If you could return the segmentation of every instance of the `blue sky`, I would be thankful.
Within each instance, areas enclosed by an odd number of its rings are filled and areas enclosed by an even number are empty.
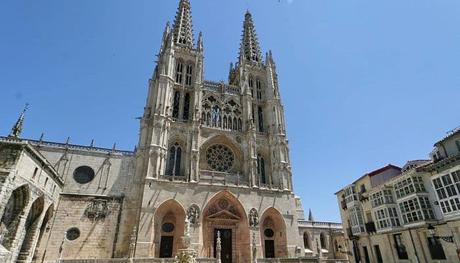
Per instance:
[[[409,159],[426,158],[434,142],[459,125],[460,91],[460,1],[396,0],[377,1],[359,0],[191,0],[195,35],[203,31],[205,51],[205,78],[211,80],[226,80],[230,62],[236,62],[244,13],[248,9],[252,12],[263,51],[271,49],[277,63],[283,101],[285,105],[296,193],[302,197],[305,208],[311,208],[316,218],[322,220],[340,220],[334,192],[364,173],[390,163],[402,165]],[[132,1],[110,0],[40,0],[1,0],[0,5],[0,86],[1,92],[0,119],[0,133],[6,136],[26,101],[31,104],[27,117],[23,137],[38,138],[43,131],[47,140],[64,141],[70,135],[72,143],[89,144],[93,138],[97,146],[110,147],[115,141],[121,149],[133,149],[138,137],[138,121],[134,119],[141,115],[146,98],[147,82],[151,75],[165,22],[173,20],[177,5],[177,0],[138,0]]]

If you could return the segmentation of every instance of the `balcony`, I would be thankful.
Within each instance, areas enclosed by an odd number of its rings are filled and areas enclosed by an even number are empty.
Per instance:
[[[234,185],[238,186],[242,185],[245,186],[249,186],[249,184],[248,180],[238,173],[237,174],[222,172],[204,170],[200,170],[200,183],[207,183],[213,185]]]
[[[375,223],[371,221],[372,222],[365,223],[365,228],[367,233],[371,234],[372,233],[376,233],[376,228]]]
[[[341,208],[344,210],[348,209],[347,208],[346,201],[345,200],[341,200],[340,204],[341,202]]]

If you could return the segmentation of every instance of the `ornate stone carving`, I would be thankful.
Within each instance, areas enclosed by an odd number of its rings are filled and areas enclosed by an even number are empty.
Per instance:
[[[106,200],[95,199],[90,203],[89,203],[84,212],[84,215],[91,220],[96,220],[96,221],[100,220],[104,220],[108,215],[110,213],[108,205]]]
[[[259,216],[257,210],[254,208],[252,208],[249,213],[249,223],[251,227],[257,227],[259,224]]]
[[[188,208],[187,213],[187,217],[189,221],[192,225],[196,225],[199,224],[200,213],[200,209],[197,204],[193,204]]]

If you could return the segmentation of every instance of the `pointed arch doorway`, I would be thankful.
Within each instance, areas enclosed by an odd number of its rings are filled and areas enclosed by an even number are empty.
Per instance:
[[[217,257],[216,251],[217,235],[220,234],[221,242],[221,259],[222,263],[241,263],[250,258],[250,254],[249,229],[246,214],[242,205],[234,195],[227,191],[223,191],[215,195],[208,203],[203,211],[203,243],[202,256],[207,257]]]

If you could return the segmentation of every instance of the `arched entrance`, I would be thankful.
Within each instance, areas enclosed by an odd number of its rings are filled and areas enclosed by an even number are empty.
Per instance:
[[[29,198],[29,191],[28,186],[24,185],[15,189],[12,193],[5,208],[0,224],[0,229],[2,238],[1,243],[6,249],[10,250],[13,241],[16,235],[17,229],[19,225],[20,216],[24,211],[24,209],[27,205]]]
[[[154,229],[153,246],[151,256],[159,258],[171,258],[175,257],[177,250],[182,247],[182,242],[181,238],[184,233],[185,216],[186,214],[182,206],[176,200],[168,200],[161,204],[156,210],[154,217]]]
[[[32,250],[34,245],[34,241],[36,236],[36,232],[39,230],[39,226],[40,216],[43,212],[44,208],[44,200],[43,195],[34,201],[28,214],[25,225],[25,235],[18,258],[18,261],[22,260],[26,260],[33,252]]]
[[[279,211],[274,208],[268,208],[263,214],[260,221],[261,222],[260,226],[260,233],[263,251],[264,258],[278,258],[287,256],[287,242],[285,221]]]
[[[242,263],[251,258],[250,250],[249,227],[247,217],[244,208],[234,195],[227,191],[223,191],[215,195],[207,204],[203,211],[203,221],[202,225],[203,237],[203,246],[201,252],[201,257],[216,257],[215,249],[216,245],[217,233],[220,233],[221,239],[221,257],[222,263]]]

